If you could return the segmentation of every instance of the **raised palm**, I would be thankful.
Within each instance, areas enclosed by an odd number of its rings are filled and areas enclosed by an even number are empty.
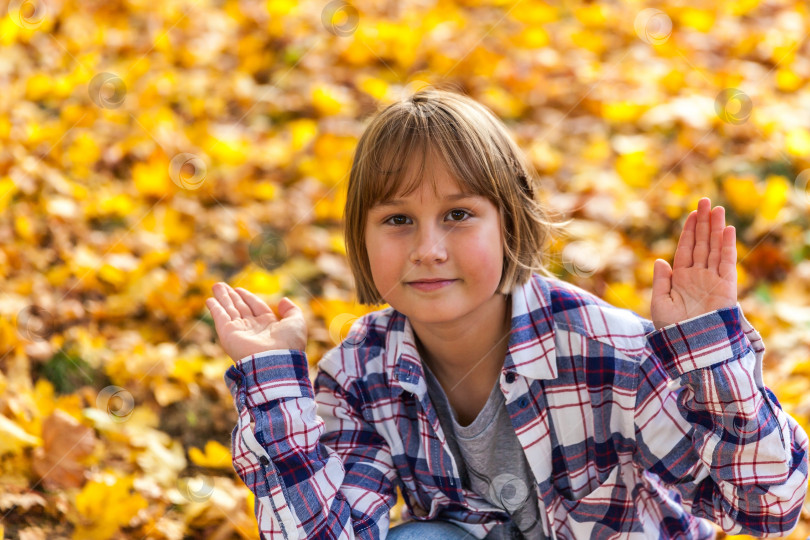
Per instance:
[[[267,304],[255,295],[242,288],[234,289],[221,281],[213,286],[214,298],[206,298],[206,305],[211,312],[222,349],[236,362],[247,356],[274,349],[289,349],[304,350],[306,346],[307,332],[306,324],[301,311],[293,302],[285,298],[278,304],[279,318]]]
[[[662,259],[655,260],[651,306],[651,316],[656,329],[719,309],[736,306],[737,300],[736,245],[735,227],[725,225],[725,209],[720,205],[711,210],[711,202],[707,197],[699,200],[697,210],[690,213],[686,221],[678,243],[672,267]]]

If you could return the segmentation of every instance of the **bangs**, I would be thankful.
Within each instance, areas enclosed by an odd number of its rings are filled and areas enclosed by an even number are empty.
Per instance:
[[[484,196],[496,202],[496,190],[486,161],[477,157],[474,144],[469,138],[458,135],[466,130],[440,108],[427,115],[405,108],[397,111],[399,118],[389,118],[385,129],[381,130],[376,141],[358,161],[358,177],[362,178],[364,197],[369,207],[402,196],[407,196],[427,181],[437,195],[436,170],[444,169],[457,181],[461,191],[467,194]]]

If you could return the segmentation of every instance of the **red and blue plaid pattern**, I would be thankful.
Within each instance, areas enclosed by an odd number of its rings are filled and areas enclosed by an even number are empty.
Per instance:
[[[796,526],[807,489],[807,435],[763,384],[761,362],[764,349],[760,336],[743,316],[739,306],[711,312],[656,331],[651,322],[630,311],[617,308],[572,285],[537,275],[512,291],[512,333],[499,383],[511,420],[535,476],[526,485],[536,496],[545,533],[550,538],[713,538],[714,530],[705,517],[733,533],[781,537]],[[269,351],[242,359],[225,374],[240,417],[231,437],[235,470],[256,496],[255,511],[263,538],[385,538],[399,486],[412,519],[447,519],[482,539],[506,514],[463,487],[435,410],[430,402],[411,326],[405,316],[390,308],[359,318],[343,344],[323,356],[313,388],[303,352],[290,350]]]

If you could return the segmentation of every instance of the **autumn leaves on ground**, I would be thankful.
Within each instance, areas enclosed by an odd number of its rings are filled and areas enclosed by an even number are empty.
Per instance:
[[[716,0],[700,2],[473,0],[459,2],[238,0],[194,1],[12,0],[0,13],[0,379],[0,526],[7,538],[257,538],[252,498],[230,467],[229,438],[236,416],[222,376],[231,362],[218,347],[204,300],[217,280],[248,288],[274,305],[285,294],[304,307],[310,326],[309,360],[314,364],[367,308],[354,304],[341,231],[341,216],[350,157],[368,114],[428,84],[447,83],[485,103],[507,122],[539,173],[547,202],[574,220],[567,236],[550,247],[557,275],[648,317],[653,261],[659,257],[670,260],[684,217],[702,195],[725,207],[738,232],[740,295],[745,314],[766,339],[765,380],[791,414],[810,429],[810,273],[808,228],[810,161],[808,6],[803,0]],[[791,538],[810,535],[809,512]]]

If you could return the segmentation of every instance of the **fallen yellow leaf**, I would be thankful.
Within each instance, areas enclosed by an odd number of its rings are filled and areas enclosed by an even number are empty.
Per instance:
[[[230,470],[232,467],[232,460],[230,448],[226,447],[214,440],[210,440],[206,442],[204,452],[195,447],[189,448],[189,458],[195,464],[202,467],[216,468]]]

